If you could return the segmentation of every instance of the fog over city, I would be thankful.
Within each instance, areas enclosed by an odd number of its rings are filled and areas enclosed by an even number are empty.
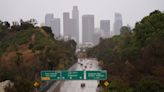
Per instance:
[[[0,0],[0,92],[164,92],[164,0]]]
[[[96,19],[95,24],[96,22],[96,26],[98,26],[98,21],[101,19],[110,19],[113,23],[114,17],[114,13],[117,12],[121,13],[123,18],[123,25],[130,24],[132,27],[136,21],[138,21],[144,16],[148,14],[153,11],[153,10],[158,9],[162,11],[164,10],[164,5],[163,7],[164,1],[162,0],[0,0],[0,11],[1,11],[0,15],[0,19],[2,20],[13,21],[21,19],[26,19],[33,18],[37,19],[39,23],[40,23],[44,22],[44,18],[46,13],[54,13],[54,16],[61,17],[62,17],[63,12],[69,12],[71,11],[73,6],[76,5],[77,5],[79,9],[80,17],[81,19],[81,15],[86,14],[94,14]]]
[[[49,13],[53,13],[55,18],[60,18],[61,24],[61,32],[60,30],[61,35],[64,35],[63,26],[63,12],[69,12],[70,14],[70,19],[72,15],[72,10],[73,6],[77,6],[78,7],[79,15],[79,23],[80,41],[81,43],[82,29],[82,16],[87,14],[91,14],[94,15],[94,22],[95,28],[99,28],[100,26],[100,21],[103,20],[110,20],[110,32],[114,32],[114,27],[115,13],[120,13],[122,18],[122,22],[121,26],[125,25],[126,26],[128,25],[133,28],[136,22],[140,20],[143,17],[153,11],[156,10],[164,11],[163,0],[129,0],[11,0],[13,1],[7,0],[3,0],[0,4],[0,12],[1,10],[0,18],[1,20],[5,20],[10,22],[15,21],[19,21],[20,19],[27,20],[30,18],[33,18],[37,20],[39,25],[45,23],[45,15]]]

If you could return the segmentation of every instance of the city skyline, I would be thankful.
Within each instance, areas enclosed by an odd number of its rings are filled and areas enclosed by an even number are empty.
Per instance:
[[[95,16],[95,26],[98,27],[99,27],[99,25],[98,21],[99,21],[104,18],[106,19],[110,19],[111,20],[111,24],[113,24],[114,20],[114,13],[117,12],[121,13],[124,20],[123,23],[123,25],[127,25],[128,24],[133,27],[138,20],[139,22],[141,18],[147,15],[151,12],[155,10],[157,10],[164,11],[164,7],[163,5],[164,1],[162,0],[134,0],[123,0],[125,1],[119,0],[47,0],[21,0],[2,0],[0,4],[0,12],[1,10],[0,19],[2,20],[11,22],[14,21],[19,21],[20,19],[27,20],[30,18],[33,18],[37,20],[39,24],[43,23],[44,21],[44,15],[47,13],[54,13],[54,16],[58,17],[62,17],[62,12],[69,11],[71,11],[72,6],[77,5],[79,8],[80,13],[79,16],[86,14],[94,14]]]
[[[123,21],[122,22],[122,26],[124,26],[128,25],[133,28],[136,22],[140,21],[141,18],[148,15],[151,11],[158,10],[163,11],[164,9],[163,5],[162,4],[164,1],[156,0],[152,0],[148,2],[145,0],[139,0],[135,1],[127,0],[123,1],[119,0],[111,1],[113,0],[88,0],[68,0],[70,1],[63,0],[57,1],[59,0],[51,0],[47,1],[43,0],[42,1],[36,0],[32,1],[28,0],[29,1],[23,0],[20,1],[18,0],[9,1],[14,3],[10,3],[6,2],[9,0],[6,0],[1,3],[0,4],[0,10],[5,8],[6,6],[7,8],[6,10],[2,10],[2,12],[0,15],[0,19],[3,21],[9,21],[10,23],[14,21],[18,21],[21,19],[26,20],[24,21],[31,19],[29,18],[33,18],[37,20],[39,25],[44,23],[44,20],[45,14],[50,13],[56,18],[60,18],[60,21],[63,22],[63,12],[68,12],[70,13],[69,17],[73,19],[73,14],[71,16],[71,10],[73,12],[72,7],[74,6],[78,6],[78,10],[80,11],[78,15],[79,17],[79,26],[76,26],[78,27],[73,29],[76,30],[79,28],[79,34],[82,34],[82,16],[85,15],[90,14],[94,15],[95,19],[94,20],[95,24],[95,28],[100,28],[100,21],[103,20],[110,20],[110,33],[115,34],[114,31],[115,17],[114,13],[120,13],[122,16]],[[61,23],[60,34],[62,35],[64,34],[63,23]],[[79,35],[79,38],[82,38],[82,35]],[[78,39],[81,40],[78,42],[82,42],[82,39]],[[73,36],[77,39],[78,37]],[[57,29],[53,28],[51,28],[55,30]],[[19,4],[17,3],[15,2],[19,2]],[[116,33],[119,34],[119,33],[120,32]]]
[[[63,26],[61,28],[60,23],[60,18],[54,18],[54,14],[52,13],[46,14],[45,17],[45,26],[51,27],[53,33],[55,38],[62,37],[65,39],[74,39],[77,43],[77,44],[81,43],[80,44],[90,43],[94,45],[99,43],[99,41],[100,37],[104,38],[108,38],[113,36],[114,35],[118,35],[120,34],[120,30],[123,25],[122,24],[122,15],[119,13],[115,13],[115,21],[113,25],[114,25],[113,32],[111,32],[112,27],[111,29],[110,26],[111,28],[110,20],[104,19],[99,21],[100,27],[96,27],[95,24],[95,15],[91,14],[87,14],[80,16],[82,17],[82,21],[79,21],[79,13],[78,6],[73,6],[72,13],[72,18],[70,12],[63,12],[63,17],[61,19],[63,18],[63,20],[61,24],[63,24]],[[62,28],[63,30],[59,30]],[[81,24],[83,25],[78,25]]]

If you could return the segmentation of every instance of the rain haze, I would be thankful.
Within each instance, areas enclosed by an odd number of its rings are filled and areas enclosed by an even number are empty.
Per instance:
[[[102,19],[107,19],[111,20],[111,30],[113,30],[114,14],[116,12],[122,13],[123,25],[129,25],[133,28],[136,22],[142,20],[140,19],[147,15],[151,12],[155,10],[157,10],[164,11],[164,5],[163,7],[164,1],[162,0],[0,0],[0,11],[1,11],[0,15],[0,19],[4,21],[8,21],[10,22],[15,21],[19,21],[20,19],[27,20],[31,18],[33,18],[37,20],[38,22],[38,24],[44,23],[45,14],[48,13],[53,13],[54,15],[54,17],[58,17],[62,19],[63,15],[63,12],[71,12],[74,5],[77,5],[79,10],[80,26],[81,28],[81,16],[85,14],[94,14],[95,16],[95,27],[99,27],[99,21]]]
[[[117,12],[121,13],[123,17],[123,23],[124,25],[129,24],[132,26],[137,21],[138,21],[144,16],[157,9],[163,11],[164,9],[164,5],[163,7],[164,1],[162,0],[0,0],[0,11],[1,11],[0,15],[0,19],[2,20],[13,21],[21,19],[26,19],[33,18],[37,19],[39,23],[40,23],[44,22],[44,18],[46,13],[54,13],[54,16],[62,18],[63,11],[64,12],[71,12],[73,6],[76,5],[78,6],[79,10],[80,16],[84,14],[94,14],[95,16],[96,21],[100,20],[101,19],[110,19],[112,22],[114,18],[114,13]]]
[[[164,0],[0,0],[0,92],[164,92]]]

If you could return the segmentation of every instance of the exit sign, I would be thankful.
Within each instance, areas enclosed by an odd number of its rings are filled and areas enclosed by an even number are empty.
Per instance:
[[[63,71],[61,72],[62,80],[83,80],[84,78],[84,71]]]
[[[54,71],[50,70],[48,71],[41,71],[41,80],[46,80],[44,81],[51,80],[60,80],[60,74],[61,76],[60,71]]]
[[[86,71],[86,80],[107,80],[107,71],[105,70],[102,70],[98,71]]]
[[[87,80],[107,80],[107,72],[106,70],[92,71],[59,71],[47,70],[49,71],[44,70],[46,71],[41,71],[41,80],[45,81],[54,80],[84,80],[84,78]]]

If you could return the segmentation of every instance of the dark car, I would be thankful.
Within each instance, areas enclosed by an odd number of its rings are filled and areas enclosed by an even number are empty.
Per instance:
[[[85,87],[85,83],[81,83],[81,87],[84,88]]]
[[[83,66],[83,64],[79,64],[82,66]]]

